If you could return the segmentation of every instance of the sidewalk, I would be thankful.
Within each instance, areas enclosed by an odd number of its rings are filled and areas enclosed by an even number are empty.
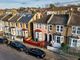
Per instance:
[[[24,43],[26,46],[34,48],[38,48],[46,52],[46,56],[45,56],[44,60],[52,60],[50,59],[55,60],[54,56],[53,58],[53,53],[48,50],[44,48],[36,47],[38,46],[33,46],[29,44]]]
[[[66,55],[62,55],[55,53],[54,53],[50,51],[45,48],[41,48],[36,46],[33,46],[29,44],[24,43],[26,46],[34,48],[38,48],[44,51],[45,51],[46,55],[44,59],[42,60],[77,60],[77,58],[76,57],[67,55],[66,57]]]

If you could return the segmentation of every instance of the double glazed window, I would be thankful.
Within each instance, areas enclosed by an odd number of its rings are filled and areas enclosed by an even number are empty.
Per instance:
[[[53,30],[52,29],[52,25],[49,25],[48,28],[49,31]]]
[[[42,32],[36,32],[36,37],[39,41],[42,40]]]
[[[73,40],[73,46],[76,46],[77,44],[77,40]]]
[[[58,43],[63,43],[64,41],[64,37],[62,36],[55,36],[55,42]]]
[[[72,46],[75,47],[77,46],[77,39],[72,38],[71,43]]]
[[[62,32],[63,30],[63,26],[61,25],[56,25],[56,32]]]
[[[37,28],[41,28],[41,24],[37,24]]]
[[[80,34],[80,27],[73,26],[72,29],[72,34]]]
[[[57,43],[60,43],[60,36],[58,36],[56,37]]]

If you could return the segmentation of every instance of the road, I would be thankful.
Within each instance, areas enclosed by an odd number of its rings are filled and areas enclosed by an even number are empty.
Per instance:
[[[69,56],[60,55],[49,51],[45,49],[42,49],[46,52],[46,56],[45,59],[40,59],[33,56],[27,54],[23,52],[20,52],[16,50],[15,49],[8,46],[4,44],[0,44],[0,60],[77,60],[75,57]]]
[[[48,60],[77,60],[77,57],[69,55],[63,54],[65,55],[61,54],[58,54],[48,50],[43,48],[41,48],[27,44],[24,44],[27,46],[35,48],[35,47],[40,49],[44,51],[45,51],[46,55],[45,59]]]
[[[43,60],[30,55],[25,54],[27,53],[21,52],[20,52],[4,44],[0,44],[0,60]]]

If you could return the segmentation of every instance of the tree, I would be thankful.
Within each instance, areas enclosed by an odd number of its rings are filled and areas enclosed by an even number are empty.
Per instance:
[[[56,7],[54,4],[50,4],[49,7],[51,8]]]

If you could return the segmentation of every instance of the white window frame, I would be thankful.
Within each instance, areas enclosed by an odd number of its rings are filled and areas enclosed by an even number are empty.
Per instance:
[[[16,35],[16,29],[15,28],[11,28],[11,33],[14,35]]]
[[[48,31],[51,31],[53,26],[51,24],[49,25],[48,26]]]
[[[39,33],[38,32],[34,32],[36,33],[36,38],[39,38]]]
[[[5,32],[8,33],[9,31],[9,27],[5,27]]]
[[[34,26],[34,30],[35,29],[37,28],[37,24],[35,22],[33,26]]]
[[[62,33],[64,28],[63,25],[56,25],[56,32],[58,32]],[[63,29],[61,29],[62,26]],[[57,28],[58,27],[60,28]],[[59,29],[59,30],[58,31],[58,29]]]
[[[77,47],[77,43],[76,42],[76,46],[74,46],[74,44],[73,40],[77,41],[77,39],[73,38],[71,38],[71,47],[76,47]]]
[[[42,41],[42,32],[36,32],[36,38],[40,41]]]
[[[72,34],[80,35],[78,32],[79,30],[80,32],[80,30],[77,29],[80,28],[80,26],[72,26]],[[74,34],[73,30],[74,31],[76,32]],[[74,29],[74,28],[75,28],[76,29]]]
[[[77,10],[80,11],[80,7],[78,7]]]
[[[57,37],[61,38],[60,39],[60,43],[63,43],[64,41],[64,36],[57,36],[56,34],[55,38],[55,42],[59,43],[57,41]]]
[[[41,23],[37,24],[37,28],[41,28],[41,24],[39,24]]]
[[[42,41],[42,32],[39,32],[39,41]]]

